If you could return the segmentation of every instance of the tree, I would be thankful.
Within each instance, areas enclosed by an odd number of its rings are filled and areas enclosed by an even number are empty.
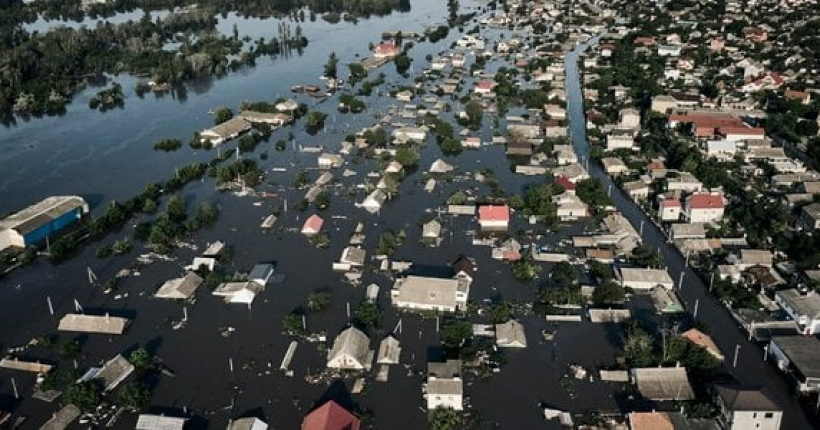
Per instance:
[[[81,346],[79,342],[75,340],[74,340],[60,344],[59,349],[59,355],[66,359],[73,359],[79,356],[81,352]]]
[[[213,111],[214,121],[215,125],[221,124],[221,123],[225,122],[233,117],[233,113],[231,109],[225,106],[222,106]]]
[[[512,310],[508,302],[504,301],[499,301],[501,302],[491,304],[489,311],[489,315],[491,320],[494,324],[498,324],[506,322],[511,319]]]
[[[627,328],[626,339],[624,347],[624,356],[631,367],[646,367],[654,365],[657,361],[653,351],[653,339],[646,331],[636,324],[632,324]]]
[[[465,105],[465,113],[467,117],[467,122],[470,128],[477,129],[480,127],[483,116],[483,110],[480,103],[474,100],[472,100]]]
[[[534,279],[541,271],[541,267],[529,258],[522,258],[512,266],[512,274],[515,279],[522,282],[528,282]]]
[[[186,204],[184,199],[178,195],[174,195],[169,201],[166,209],[166,213],[170,221],[175,222],[183,222],[187,217],[187,211]]]
[[[282,323],[283,332],[293,336],[296,335],[302,335],[306,333],[306,331],[303,325],[303,315],[293,312],[291,312],[284,316]]]
[[[338,60],[336,56],[335,52],[331,52],[331,53],[325,66],[324,67],[324,76],[330,79],[337,80],[337,70]]]
[[[444,155],[458,155],[463,151],[463,147],[462,143],[458,140],[450,138],[446,138],[440,143],[440,147]]]
[[[152,357],[150,353],[144,348],[138,348],[131,352],[129,357],[129,361],[138,369],[145,369],[149,367],[151,363]]]
[[[355,311],[354,314],[355,319],[361,324],[369,328],[373,328],[378,327],[381,319],[381,312],[377,305],[367,301],[363,301]]]
[[[596,287],[592,295],[592,300],[595,305],[603,305],[623,302],[625,295],[624,288],[617,283],[611,280],[610,280],[597,287]]]
[[[308,295],[308,308],[313,312],[319,312],[323,311],[329,307],[332,301],[332,293],[329,291],[317,291]]]
[[[142,384],[137,382],[132,382],[122,387],[117,394],[117,403],[121,406],[134,411],[138,410],[147,402],[150,397],[150,394],[146,387]]]
[[[577,280],[580,273],[577,267],[567,262],[562,262],[555,264],[552,269],[550,275],[552,282],[558,286],[566,286],[574,284]]]
[[[604,207],[612,204],[612,202],[601,182],[595,178],[590,178],[577,182],[576,193],[581,200],[587,204],[599,210]]]
[[[445,408],[439,407],[434,410],[430,418],[431,430],[454,430],[459,429],[462,421],[461,416],[457,411],[450,408]]]
[[[305,124],[306,130],[308,134],[315,135],[318,131],[324,127],[324,123],[327,115],[322,112],[313,110],[308,113],[306,117]]]
[[[404,167],[410,167],[416,165],[420,158],[420,154],[418,150],[414,147],[408,145],[404,145],[396,151],[395,160],[400,163]]]
[[[472,327],[470,323],[466,321],[451,318],[446,320],[441,326],[439,332],[439,337],[443,346],[447,348],[460,348],[464,343],[466,341],[472,338]]]
[[[407,54],[403,52],[400,55],[396,56],[394,60],[397,72],[398,73],[403,75],[409,68],[411,64],[412,60]]]
[[[66,403],[75,405],[84,412],[90,412],[94,410],[100,402],[101,398],[101,391],[99,386],[92,382],[72,383],[66,390],[63,397]]]

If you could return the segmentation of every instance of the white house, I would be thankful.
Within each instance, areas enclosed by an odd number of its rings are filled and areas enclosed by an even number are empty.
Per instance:
[[[719,413],[718,420],[724,430],[745,430],[749,429],[762,430],[780,430],[783,411],[769,398],[759,390],[753,389],[744,389],[731,386],[717,385],[715,389],[715,403],[718,407]]]
[[[508,227],[510,216],[509,207],[506,205],[484,205],[479,207],[478,212],[478,221],[482,229],[491,230],[506,230]]]
[[[211,294],[218,297],[222,297],[225,303],[234,304],[246,304],[249,308],[256,296],[266,288],[262,285],[253,281],[247,281],[243,282],[230,282],[220,284]]]
[[[641,120],[639,111],[633,108],[627,108],[621,110],[619,115],[620,117],[620,126],[627,128],[634,128],[636,129],[640,127],[640,120]]]
[[[573,192],[566,192],[556,195],[551,198],[552,202],[557,206],[556,210],[557,216],[560,221],[570,221],[589,216],[588,206]]]
[[[674,288],[674,282],[666,270],[662,269],[626,268],[621,268],[619,272],[621,285],[636,290],[648,291],[658,286],[670,289]]]
[[[469,279],[454,279],[426,277],[412,275],[404,278],[399,278],[395,281],[391,294],[392,304],[398,308],[450,312],[466,308],[471,283]]]
[[[725,200],[721,193],[695,193],[686,197],[684,208],[684,217],[691,223],[703,223],[718,222],[722,220],[725,210]]]
[[[737,142],[730,140],[711,140],[706,143],[706,156],[710,158],[714,158],[720,161],[728,161],[734,158],[737,152]]]
[[[668,198],[663,198],[659,199],[659,204],[658,215],[662,221],[679,221],[682,212],[681,207],[681,201],[677,198],[670,197]]]
[[[794,320],[805,335],[814,335],[820,333],[820,296],[816,292],[807,290],[803,291],[792,288],[790,289],[780,290],[775,293],[775,300],[782,310],[785,312]]]
[[[664,56],[677,57],[681,55],[682,47],[681,45],[660,45],[657,49],[658,56]]]
[[[392,137],[398,141],[411,141],[422,142],[426,139],[427,133],[426,128],[420,127],[404,127],[396,129],[392,132]]]
[[[343,159],[341,155],[337,154],[323,153],[318,157],[317,162],[319,168],[336,168],[341,167],[343,163]]]
[[[438,408],[448,408],[458,411],[463,410],[463,382],[460,376],[461,368],[461,360],[449,360],[443,363],[428,362],[428,375],[426,389],[427,410],[432,411]]]
[[[523,325],[517,321],[511,320],[502,324],[496,324],[495,327],[496,345],[500,347],[517,348],[527,348],[527,342]]]
[[[354,327],[349,327],[340,333],[334,341],[332,348],[329,352],[327,362],[327,367],[330,368],[344,370],[362,370],[370,368],[374,357],[373,351],[369,349],[370,340],[366,334]]]
[[[609,151],[614,151],[620,149],[635,149],[635,134],[634,130],[617,128],[612,130],[605,136],[606,150]]]
[[[376,189],[367,196],[362,203],[357,205],[372,214],[374,214],[378,212],[384,204],[387,198],[387,194],[383,191],[379,189]]]

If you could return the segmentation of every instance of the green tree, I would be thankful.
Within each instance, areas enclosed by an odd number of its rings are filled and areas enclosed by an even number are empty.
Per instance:
[[[430,416],[430,420],[431,430],[456,430],[460,428],[462,421],[461,415],[456,411],[450,408],[443,408],[436,408]]]
[[[355,311],[354,314],[355,319],[361,324],[369,328],[374,328],[379,326],[382,317],[381,312],[377,305],[367,301],[363,301]]]
[[[150,353],[146,349],[141,347],[134,350],[129,356],[129,362],[134,365],[138,369],[147,369],[151,365],[152,357]]]
[[[150,397],[150,394],[146,387],[142,384],[137,382],[133,382],[127,384],[120,389],[117,394],[117,403],[121,406],[136,412],[147,402]]]
[[[505,301],[499,301],[501,302],[494,303],[490,306],[489,313],[490,318],[493,323],[497,324],[503,323],[511,319],[512,313],[512,309],[509,303]]]
[[[648,333],[636,324],[632,324],[627,328],[624,349],[624,356],[631,367],[646,367],[655,365],[657,361],[653,348],[653,339]]]
[[[283,332],[293,336],[296,335],[302,335],[306,333],[306,331],[303,325],[303,315],[293,312],[292,312],[283,317],[282,324]]]
[[[82,382],[69,385],[63,396],[65,403],[74,405],[85,412],[89,412],[94,411],[101,401],[101,391],[99,386],[92,382]]]
[[[315,134],[324,127],[325,121],[327,116],[325,113],[318,111],[314,110],[307,113],[305,121],[305,125],[307,133],[313,135]]]
[[[74,340],[60,344],[59,349],[59,355],[66,359],[72,359],[76,358],[80,355],[81,351],[81,346],[79,342],[75,340]]]
[[[324,76],[333,80],[337,79],[337,70],[338,60],[335,52],[331,52],[329,56],[328,60],[324,67]]]
[[[400,163],[404,167],[410,167],[416,165],[420,158],[420,154],[418,150],[414,147],[407,145],[402,146],[396,151],[395,160]]]
[[[222,106],[214,110],[213,114],[214,118],[214,123],[217,125],[227,121],[233,117],[233,113],[231,109],[225,106]]]
[[[623,302],[625,295],[624,288],[617,283],[611,280],[610,280],[596,287],[592,295],[592,300],[595,305],[603,305]]]
[[[472,100],[465,105],[465,113],[467,117],[466,119],[468,124],[470,128],[477,129],[480,127],[483,117],[483,109],[480,103],[474,100]]]
[[[187,209],[185,201],[182,197],[178,195],[174,195],[169,201],[166,209],[166,213],[169,219],[173,222],[183,222],[187,217]]]
[[[440,143],[440,147],[444,155],[458,155],[463,151],[463,147],[462,143],[458,140],[450,138],[446,138]]]
[[[317,291],[308,295],[308,308],[313,312],[320,312],[326,310],[330,305],[332,301],[332,293],[329,291]]]
[[[575,266],[567,262],[561,262],[554,265],[550,273],[550,276],[553,283],[558,286],[566,286],[574,284],[577,280],[580,274],[580,270]]]
[[[472,327],[469,322],[457,319],[450,318],[440,325],[439,336],[442,345],[448,348],[459,348],[468,340],[472,338]]]
[[[411,64],[412,60],[407,54],[403,52],[397,56],[396,56],[394,60],[396,68],[397,73],[402,75],[406,73],[409,68]]]

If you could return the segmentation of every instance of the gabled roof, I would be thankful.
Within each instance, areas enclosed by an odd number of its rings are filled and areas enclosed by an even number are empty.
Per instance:
[[[475,269],[475,265],[470,259],[463,255],[462,255],[452,263],[452,268],[456,274],[463,273],[472,279],[474,277]]]
[[[722,360],[723,356],[720,350],[714,342],[711,337],[695,328],[693,328],[682,333],[681,336],[696,346],[706,349],[709,353]]]
[[[302,232],[316,232],[320,231],[322,226],[324,222],[323,218],[316,214],[314,214],[306,220],[302,228]]]
[[[568,178],[562,175],[560,176],[555,177],[554,182],[557,184],[562,186],[565,190],[569,191],[573,191],[576,189],[577,185]]]
[[[635,430],[676,430],[669,415],[665,412],[634,412],[629,414],[630,429]]]
[[[510,218],[509,209],[508,205],[484,205],[479,207],[479,221],[504,221],[508,222]]]
[[[360,430],[360,423],[359,419],[334,401],[330,400],[319,408],[306,415],[302,423],[301,430]]]
[[[736,411],[782,411],[772,400],[759,390],[755,389],[745,389],[738,387],[716,385],[715,389],[718,395],[722,398],[724,403],[729,410]]]
[[[188,272],[184,277],[172,279],[165,282],[155,294],[154,296],[158,298],[173,299],[187,299],[194,295],[197,288],[202,284],[203,280],[200,276],[193,272]]]
[[[718,195],[702,193],[691,194],[687,199],[687,203],[690,209],[721,209],[725,207],[723,195]]]

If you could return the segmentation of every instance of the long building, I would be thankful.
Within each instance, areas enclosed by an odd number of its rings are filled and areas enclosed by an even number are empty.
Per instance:
[[[78,196],[53,196],[26,208],[3,219],[0,223],[0,251],[12,247],[23,248],[40,243],[50,236],[55,234],[79,220],[89,212],[89,206],[83,198]]]

